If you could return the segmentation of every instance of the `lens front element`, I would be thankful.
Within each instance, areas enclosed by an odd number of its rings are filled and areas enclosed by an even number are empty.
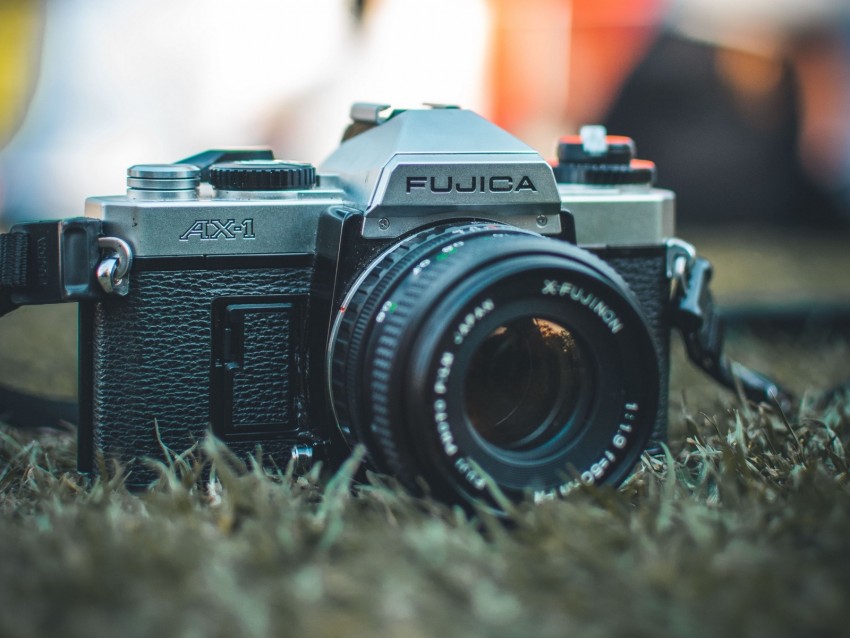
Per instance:
[[[579,344],[570,330],[550,319],[538,317],[521,317],[501,325],[486,336],[473,355],[466,376],[464,394],[464,410],[474,430],[485,441],[499,448],[514,450],[543,445],[564,432],[567,425],[574,419],[577,405],[583,396],[585,406],[592,391],[589,369]]]

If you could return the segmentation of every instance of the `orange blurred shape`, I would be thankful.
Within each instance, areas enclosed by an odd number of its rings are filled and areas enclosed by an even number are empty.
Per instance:
[[[535,118],[558,118],[577,124],[600,120],[626,77],[648,48],[658,27],[665,4],[664,0],[531,0],[525,3],[514,0],[491,0],[493,26],[490,77],[491,97],[491,116],[500,126],[516,131]]]

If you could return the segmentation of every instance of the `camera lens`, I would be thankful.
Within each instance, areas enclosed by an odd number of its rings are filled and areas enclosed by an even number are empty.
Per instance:
[[[444,499],[482,502],[497,508],[492,487],[514,500],[531,493],[538,497],[567,492],[581,483],[618,483],[632,470],[655,424],[659,393],[659,361],[649,329],[632,293],[616,273],[593,255],[575,246],[496,223],[469,223],[422,230],[389,249],[369,265],[349,290],[335,321],[328,353],[328,381],[338,426],[350,441],[364,444],[373,465],[416,490],[424,482],[429,492]]]
[[[486,442],[507,450],[525,449],[544,444],[563,432],[562,425],[575,420],[577,409],[592,392],[586,355],[570,330],[550,319],[539,317],[522,317],[507,322],[489,333],[475,351],[466,375],[463,399],[466,416],[475,432]]]

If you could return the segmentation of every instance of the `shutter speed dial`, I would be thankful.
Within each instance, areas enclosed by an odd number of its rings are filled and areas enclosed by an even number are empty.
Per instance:
[[[553,168],[558,183],[580,184],[600,186],[639,185],[652,185],[655,179],[655,166],[653,162],[635,159],[635,144],[630,138],[619,136],[608,136],[603,126],[586,126],[581,129],[580,135],[566,136],[560,139],[558,147],[558,162]]]
[[[274,191],[308,189],[316,184],[316,172],[312,164],[281,160],[245,160],[215,164],[210,168],[209,181],[217,190],[236,191]]]

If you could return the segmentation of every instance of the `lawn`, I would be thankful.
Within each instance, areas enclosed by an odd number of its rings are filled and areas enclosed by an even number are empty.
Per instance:
[[[507,523],[407,495],[388,478],[372,476],[366,484],[352,484],[357,455],[330,480],[244,466],[212,442],[160,466],[161,478],[146,494],[130,494],[123,488],[120,470],[90,485],[74,471],[74,438],[72,433],[1,430],[0,539],[5,557],[0,566],[0,636],[447,636],[827,636],[846,635],[850,612],[850,486],[847,457],[850,434],[850,396],[844,391],[828,397],[821,391],[843,372],[849,346],[841,339],[739,336],[732,343],[766,366],[782,358],[796,390],[824,386],[802,394],[796,413],[783,415],[770,406],[742,403],[687,370],[679,349],[675,350],[670,453],[646,458],[622,489],[588,489],[564,501],[517,505]],[[212,463],[214,480],[198,484],[201,466]]]

